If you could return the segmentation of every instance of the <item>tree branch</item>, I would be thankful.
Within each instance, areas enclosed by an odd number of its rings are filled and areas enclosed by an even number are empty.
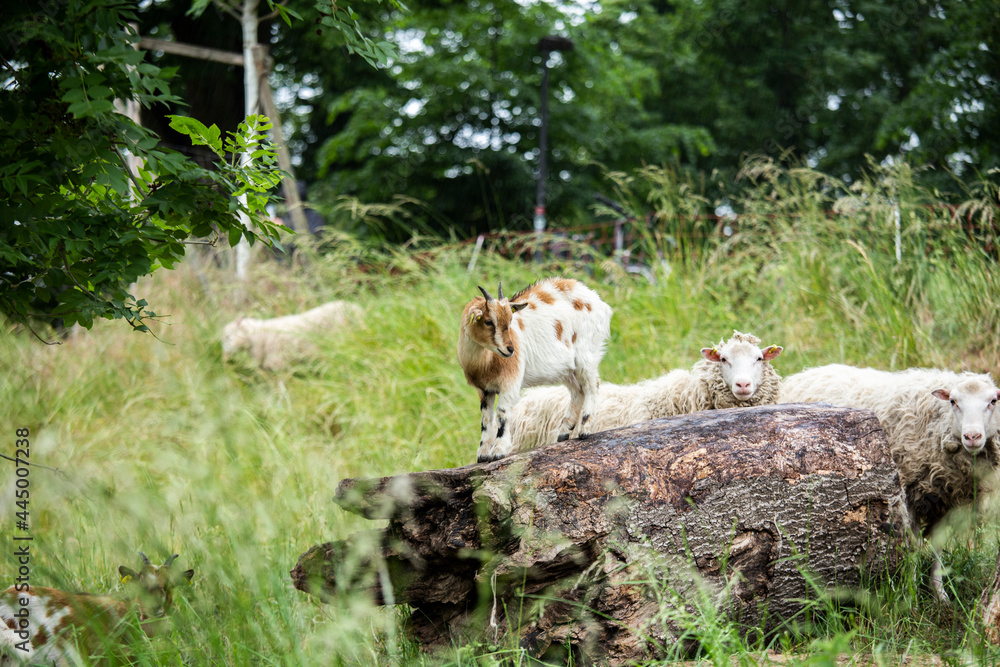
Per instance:
[[[56,472],[57,473],[65,478],[65,474],[61,469],[40,464],[24,460],[25,459],[14,458],[4,454],[0,454],[0,458],[2,458],[17,463],[22,463],[26,465]]]
[[[214,4],[221,10],[228,14],[238,21],[242,21],[241,15],[236,11],[234,6],[231,5],[220,0],[214,0]]]
[[[63,343],[60,341],[47,341],[40,336],[31,326],[25,317],[23,322],[24,326],[30,331],[33,336],[41,342],[46,345],[60,345]]]
[[[258,22],[273,19],[281,13],[277,10],[275,10],[270,13],[262,17],[259,17]],[[276,4],[282,6],[287,6],[289,0],[281,0],[283,1]]]

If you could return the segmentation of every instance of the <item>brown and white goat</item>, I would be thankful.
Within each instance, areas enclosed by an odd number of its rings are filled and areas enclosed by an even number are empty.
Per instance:
[[[535,283],[508,300],[504,297],[501,283],[496,300],[481,286],[482,297],[476,297],[464,308],[458,345],[458,357],[468,383],[478,390],[480,401],[482,435],[477,455],[479,462],[497,460],[510,453],[512,448],[511,433],[507,426],[508,415],[519,399],[521,388],[549,384],[564,384],[571,393],[570,406],[563,420],[558,439],[566,440],[574,431],[580,439],[590,434],[586,423],[596,409],[599,383],[598,369],[610,332],[611,308],[592,290],[573,279],[550,278]],[[494,428],[494,403],[497,423]]]
[[[29,586],[25,584],[14,585],[0,594],[0,666],[27,664],[55,665],[59,667],[78,665],[84,662],[82,653],[89,655],[97,652],[109,642],[116,642],[124,638],[127,628],[122,622],[132,610],[137,610],[142,630],[149,636],[156,634],[172,603],[172,588],[180,581],[192,579],[193,570],[175,574],[170,568],[177,554],[167,559],[163,565],[154,567],[140,551],[143,565],[138,572],[123,565],[118,569],[127,592],[120,597],[68,593],[59,589]]]

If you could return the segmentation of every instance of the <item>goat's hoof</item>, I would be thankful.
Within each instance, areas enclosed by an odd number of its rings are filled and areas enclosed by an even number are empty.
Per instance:
[[[557,442],[562,442],[566,441],[570,438],[570,434],[566,433],[564,434],[559,434],[557,438]]]
[[[586,440],[591,435],[588,433],[581,432],[578,436],[579,441],[580,440]]]

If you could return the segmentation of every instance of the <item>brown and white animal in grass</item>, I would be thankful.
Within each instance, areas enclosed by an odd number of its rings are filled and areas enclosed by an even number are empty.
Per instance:
[[[915,369],[893,372],[837,364],[808,369],[784,379],[779,402],[806,402],[823,401],[842,406],[870,409],[875,413],[887,437],[893,459],[897,466],[912,523],[910,527],[914,534],[928,534],[950,509],[975,502],[976,495],[989,490],[1000,462],[1000,417],[996,409],[1000,393],[990,376],[931,369]],[[941,578],[941,564],[938,558],[930,580],[940,601],[948,602]]]
[[[659,377],[628,385],[602,383],[599,390],[598,407],[589,425],[594,433],[655,419],[704,410],[769,404],[777,401],[781,378],[770,364],[784,349],[776,344],[760,349],[760,339],[753,335],[734,331],[733,336],[713,347],[700,349],[704,359],[698,361],[691,370],[677,369]],[[569,394],[563,387],[543,387],[528,390],[514,408],[510,421],[513,432],[514,451],[523,451],[555,442],[561,417],[570,402]]]
[[[336,332],[361,322],[363,313],[360,307],[353,303],[342,301],[333,301],[301,313],[270,319],[241,317],[225,326],[222,337],[223,360],[228,361],[239,351],[246,351],[257,366],[266,371],[279,371],[296,362],[307,360],[318,352],[317,342],[322,338],[328,338]]]
[[[144,554],[140,553],[143,565],[138,572],[124,565],[118,569],[126,589],[121,597],[68,593],[58,589],[21,585],[12,586],[0,594],[0,665],[42,664],[63,667],[83,664],[85,655],[95,654],[113,644],[127,639],[127,626],[123,622],[132,611],[137,612],[143,631],[150,636],[157,634],[172,604],[172,589],[178,582],[192,579],[193,571],[173,572],[172,563],[179,556],[173,555],[160,566],[153,566]]]
[[[480,400],[482,434],[477,456],[480,462],[500,459],[512,451],[511,430],[508,425],[508,416],[519,400],[522,387],[559,383],[566,386],[570,397],[558,428],[557,439],[566,440],[573,433],[584,439],[591,431],[589,421],[597,406],[599,381],[598,367],[604,355],[613,310],[592,290],[573,279],[550,278],[535,283],[508,300],[504,297],[501,284],[495,299],[481,286],[482,297],[476,297],[464,307],[458,344],[458,357],[468,383],[477,389]]]

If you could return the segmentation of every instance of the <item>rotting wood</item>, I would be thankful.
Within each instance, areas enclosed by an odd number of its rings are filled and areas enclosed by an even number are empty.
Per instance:
[[[337,488],[336,503],[369,519],[389,519],[388,527],[367,537],[376,548],[358,549],[358,539],[319,545],[303,554],[291,574],[297,588],[323,596],[339,589],[367,589],[378,603],[406,603],[413,607],[407,629],[427,649],[455,641],[517,642],[534,655],[547,656],[566,647],[582,655],[601,656],[613,665],[654,656],[685,629],[683,614],[705,603],[719,606],[747,631],[767,632],[803,611],[803,600],[817,597],[804,572],[822,587],[857,587],[863,570],[877,577],[895,568],[907,525],[897,474],[879,423],[871,411],[812,405],[782,405],[711,411],[648,422],[512,456],[496,462],[368,480],[344,479]]]

